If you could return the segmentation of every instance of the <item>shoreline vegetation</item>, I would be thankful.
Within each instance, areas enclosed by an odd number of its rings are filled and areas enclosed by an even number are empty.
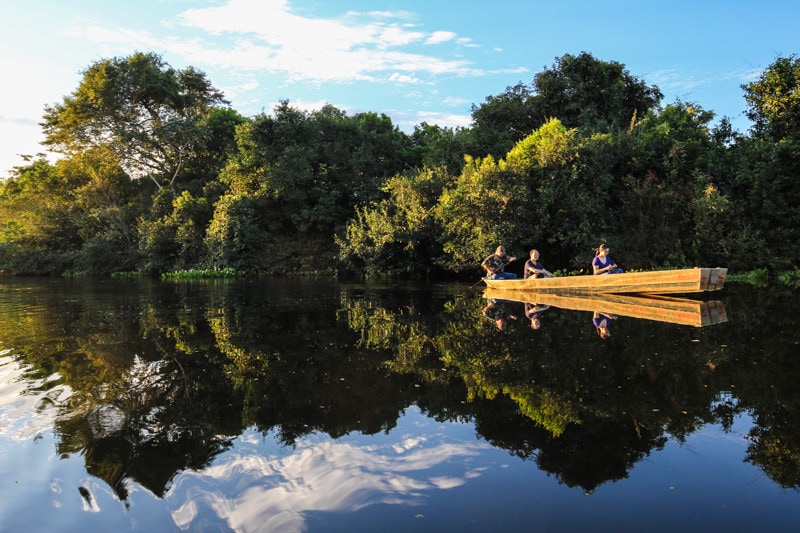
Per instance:
[[[753,81],[742,86],[744,112],[753,125],[749,132],[734,132],[728,119],[687,100],[664,103],[660,89],[631,74],[620,62],[600,60],[586,52],[558,57],[528,83],[521,82],[472,106],[469,127],[449,128],[423,123],[404,133],[383,113],[367,112],[350,115],[331,105],[305,112],[282,100],[271,112],[247,118],[237,113],[200,70],[174,68],[153,52],[100,60],[87,67],[77,88],[60,102],[45,106],[42,125],[45,146],[60,157],[52,164],[41,155],[29,157],[0,182],[0,275],[149,276],[167,279],[226,279],[248,276],[352,276],[369,279],[473,280],[480,276],[480,261],[500,244],[518,258],[537,248],[546,267],[561,274],[586,273],[598,244],[607,243],[625,271],[717,265],[729,268],[729,280],[756,284],[773,278],[797,288],[800,237],[800,107],[792,98],[800,83],[800,58],[779,56]],[[522,262],[509,265],[508,270],[521,270]]]
[[[190,270],[161,273],[160,278],[166,281],[256,278],[266,276],[287,275],[297,277],[338,278],[339,272],[335,270],[304,272],[257,274],[237,271],[233,269],[215,270],[208,270],[192,269]],[[785,271],[771,275],[766,269],[757,269],[736,273],[728,273],[726,277],[726,283],[741,283],[759,287],[765,287],[776,281],[789,287],[796,288],[800,287],[800,270]],[[110,274],[114,278],[137,278],[148,277],[147,273],[140,271],[135,272],[120,272]],[[557,270],[554,275],[559,276],[577,275],[579,273],[563,273]]]

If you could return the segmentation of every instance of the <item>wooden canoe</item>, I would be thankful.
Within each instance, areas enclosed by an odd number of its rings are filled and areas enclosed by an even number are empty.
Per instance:
[[[524,303],[545,305],[571,310],[607,313],[614,315],[700,327],[727,322],[727,317],[723,303],[719,301],[701,301],[683,298],[653,295],[646,296],[642,295],[637,296],[622,294],[560,294],[486,288],[484,292],[484,297]]]
[[[689,293],[720,290],[724,285],[727,268],[690,268],[692,269],[668,270],[615,274],[567,276],[548,278],[534,278],[510,280],[495,280],[484,278],[486,286],[493,289],[533,291],[551,293],[628,293],[661,294]]]

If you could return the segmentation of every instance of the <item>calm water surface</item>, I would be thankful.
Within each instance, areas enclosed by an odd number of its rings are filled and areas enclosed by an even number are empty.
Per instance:
[[[322,281],[193,282],[5,279],[0,284],[0,531],[710,531],[799,530],[800,520],[800,368],[797,291],[729,284],[723,291],[693,299],[719,301],[722,314],[704,328],[619,315],[609,319],[610,338],[598,336],[591,311],[551,307],[542,311],[534,328],[522,302],[498,302],[489,315],[509,318],[503,330],[485,314],[484,290],[463,285],[367,285]]]

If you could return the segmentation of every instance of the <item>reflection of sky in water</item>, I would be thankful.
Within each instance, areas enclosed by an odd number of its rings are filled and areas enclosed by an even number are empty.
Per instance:
[[[59,378],[55,375],[46,380],[30,378],[28,368],[6,353],[0,352],[0,437],[12,439],[26,440],[36,437],[39,433],[52,429],[58,410],[52,408],[64,401],[72,394],[68,386],[47,387],[45,383]]]
[[[186,529],[206,510],[223,519],[236,531],[279,530],[302,530],[305,514],[311,512],[353,512],[374,504],[417,505],[429,491],[444,490],[463,485],[468,479],[480,476],[485,467],[469,461],[486,452],[491,446],[475,440],[473,432],[465,442],[454,441],[451,432],[436,432],[436,423],[423,417],[415,410],[411,410],[389,438],[374,439],[344,438],[334,442],[324,437],[303,439],[293,450],[278,450],[269,436],[264,438],[258,433],[248,432],[238,440],[233,450],[219,457],[212,466],[201,472],[187,472],[177,478],[168,495],[175,524]],[[419,430],[420,423],[426,425],[424,435]]]
[[[182,530],[229,527],[237,531],[295,531],[305,529],[308,513],[349,513],[379,504],[411,507],[420,506],[430,493],[459,487],[489,469],[507,466],[508,455],[475,438],[474,425],[453,423],[441,424],[421,414],[417,408],[409,408],[392,431],[373,435],[351,434],[334,441],[322,433],[299,440],[294,448],[278,445],[272,436],[249,430],[236,439],[234,447],[220,455],[206,470],[179,472],[163,500],[155,499],[135,483],[129,482],[131,508],[120,516],[112,489],[86,473],[81,456],[58,457],[55,451],[57,435],[52,434],[60,405],[72,395],[68,387],[47,385],[55,376],[45,379],[33,379],[28,368],[12,357],[0,355],[0,472],[7,480],[20,478],[20,463],[30,465],[21,484],[18,479],[8,494],[0,486],[0,524],[34,527],[57,518],[64,527],[87,520],[88,513],[104,523],[128,523],[146,528],[163,524],[166,517]],[[104,410],[85,414],[89,417],[105,416]],[[42,508],[42,501],[50,501],[51,507]]]
[[[355,433],[333,440],[323,433],[300,439],[295,448],[279,446],[271,433],[265,436],[251,429],[235,439],[233,447],[217,456],[206,470],[178,472],[163,500],[128,479],[129,499],[120,503],[111,487],[88,473],[81,455],[57,456],[54,426],[59,404],[70,398],[70,389],[30,377],[26,368],[0,353],[0,531],[220,531],[403,531],[408,530],[509,531],[736,530],[793,530],[800,521],[800,493],[778,488],[760,469],[744,462],[752,420],[746,416],[737,417],[730,432],[712,424],[689,436],[683,444],[672,440],[634,465],[625,479],[600,485],[590,496],[560,483],[553,474],[538,469],[534,460],[523,461],[477,437],[474,424],[438,423],[413,407],[408,409],[390,432],[371,435]],[[114,411],[99,410],[85,415],[97,417],[101,428],[115,425]]]

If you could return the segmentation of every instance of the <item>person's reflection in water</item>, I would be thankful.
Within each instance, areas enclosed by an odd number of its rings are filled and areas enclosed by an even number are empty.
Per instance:
[[[525,303],[525,315],[530,321],[532,329],[536,330],[541,327],[540,315],[551,307],[548,305],[533,303]]]
[[[593,323],[598,334],[603,340],[611,336],[611,333],[609,328],[611,320],[616,320],[618,317],[615,315],[606,313],[594,312],[593,317]]]
[[[517,317],[508,310],[506,306],[507,302],[502,300],[488,299],[488,304],[482,309],[483,315],[495,322],[499,330],[504,330],[507,326],[509,320],[516,320]]]

